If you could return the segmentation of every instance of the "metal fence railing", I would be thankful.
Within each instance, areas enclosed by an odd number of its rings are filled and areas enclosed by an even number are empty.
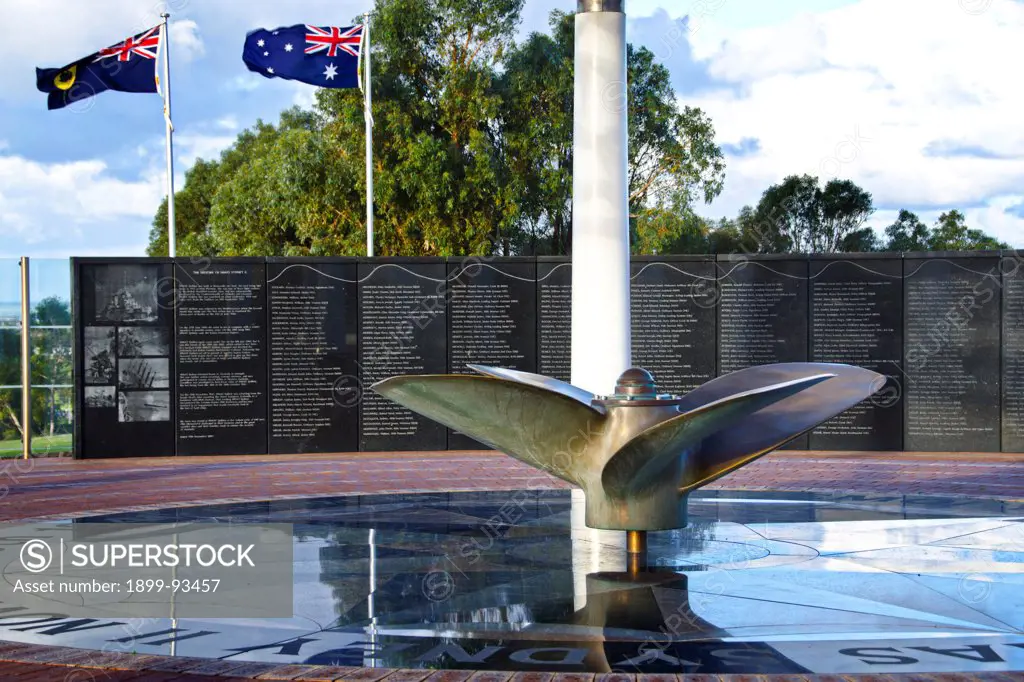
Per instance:
[[[74,420],[72,370],[73,333],[71,323],[72,286],[69,261],[65,259],[23,259],[0,259],[0,458],[20,457],[71,452]]]

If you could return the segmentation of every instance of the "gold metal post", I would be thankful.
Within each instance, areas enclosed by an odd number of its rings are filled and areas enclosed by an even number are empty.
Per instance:
[[[21,273],[21,379],[22,389],[21,416],[23,436],[22,442],[24,459],[31,459],[32,422],[31,417],[31,379],[30,306],[29,273],[29,257],[22,257],[20,261]]]
[[[631,530],[627,532],[628,571],[634,574],[647,569],[647,531],[639,531]]]

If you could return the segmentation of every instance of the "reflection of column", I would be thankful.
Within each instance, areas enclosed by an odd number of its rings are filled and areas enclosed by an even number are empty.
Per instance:
[[[584,491],[574,488],[571,492],[571,533],[573,564],[574,602],[574,610],[578,611],[584,608],[587,602],[587,574],[606,572],[623,572],[627,571],[626,550],[626,534],[620,531],[605,531],[588,528],[585,524],[585,500]]]
[[[368,542],[369,546],[369,589],[367,601],[368,605],[368,617],[370,621],[369,630],[369,646],[365,649],[369,654],[369,661],[364,655],[363,667],[377,667],[379,662],[377,648],[377,622],[374,603],[376,579],[376,560],[375,529],[371,528],[369,532]]]
[[[178,621],[176,617],[175,600],[176,591],[173,588],[171,592],[170,611],[171,627],[173,631],[170,642],[170,656],[176,656],[176,645],[178,625]],[[176,563],[171,566],[171,571],[172,589],[177,576],[176,570],[177,566]],[[179,547],[179,537],[176,532],[173,536],[173,546]]]

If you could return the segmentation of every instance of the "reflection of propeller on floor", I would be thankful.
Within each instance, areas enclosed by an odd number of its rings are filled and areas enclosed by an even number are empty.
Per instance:
[[[630,369],[620,377],[615,394],[603,398],[552,378],[511,370],[470,365],[483,376],[461,375],[398,376],[373,385],[372,389],[385,397],[549,473],[584,488],[586,495],[586,524],[593,528],[616,530],[665,530],[686,526],[686,495],[771,451],[876,393],[885,383],[885,376],[846,364],[794,363],[753,367],[718,378],[681,397],[659,394],[652,376],[644,370]]]
[[[586,575],[587,594],[586,605],[574,614],[571,622],[576,625],[604,629],[604,639],[579,642],[588,649],[588,669],[597,672],[609,672],[614,669],[637,667],[624,672],[635,672],[646,664],[658,661],[677,664],[665,650],[672,641],[691,638],[695,635],[717,638],[723,635],[724,631],[699,617],[689,606],[686,575],[664,570],[649,570],[634,572],[605,572]],[[626,638],[636,646],[635,655],[627,649],[626,660],[609,661],[607,647],[608,642],[620,642]],[[619,636],[616,631],[633,631],[625,638]]]

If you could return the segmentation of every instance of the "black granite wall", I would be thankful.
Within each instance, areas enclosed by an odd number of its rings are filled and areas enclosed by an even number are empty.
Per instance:
[[[787,256],[762,256],[756,259],[745,256],[723,256],[718,261],[718,376],[758,365],[808,361],[808,297],[809,263],[807,259]],[[805,434],[791,441],[786,449],[808,449],[810,437]]]
[[[355,259],[341,262],[337,259],[273,260],[268,263],[267,282],[269,341],[269,449],[272,454],[315,452],[349,452],[359,450],[358,297],[358,264]]]
[[[1003,284],[1002,295],[1002,412],[1002,449],[1006,452],[1024,452],[1024,252],[1011,252],[1003,255],[1000,261],[1000,272]]]
[[[850,364],[873,370],[888,377],[888,384],[870,399],[851,409],[812,432],[810,442],[811,449],[897,451],[903,448],[903,278],[901,256],[880,257],[873,254],[850,254],[840,259],[829,257],[814,257],[810,263],[810,360],[816,362]]]
[[[177,408],[177,455],[251,454],[268,452],[267,424],[268,396],[266,262],[262,259],[242,259],[220,260],[197,259],[175,262],[175,332]]]
[[[500,367],[533,373],[537,373],[537,265],[534,259],[470,259],[452,260],[448,265],[448,284],[450,292],[448,308],[448,372],[455,374],[475,374],[466,365],[473,364]],[[487,447],[458,432],[448,431],[448,450],[477,450]]]
[[[358,267],[359,389],[359,449],[363,451],[421,450],[443,450],[447,448],[447,430],[442,426],[380,397],[368,389],[374,383],[395,375],[410,374],[442,374],[448,371],[447,344],[447,301],[450,294],[446,262],[442,259],[380,259],[372,262],[361,262]]]
[[[538,373],[567,382],[571,382],[571,303],[572,265],[568,258],[540,257],[537,261],[537,325]]]
[[[932,253],[909,256],[903,260],[905,323],[904,363],[906,394],[904,402],[906,425],[904,447],[908,450],[937,451],[1001,451],[1000,406],[1001,365],[1000,356],[1002,281],[998,254],[966,257],[962,254]]]
[[[490,364],[571,380],[571,263],[567,258],[500,259],[73,259],[76,408],[75,452],[77,457],[479,449],[481,445],[382,399],[367,389],[375,382],[399,374],[465,373],[469,363]],[[827,450],[1024,451],[1024,254],[988,252],[924,254],[839,254],[827,256],[676,256],[635,258],[631,267],[633,364],[652,370],[664,391],[684,392],[723,374],[763,363],[812,361],[856,364],[887,375],[888,383],[878,395],[793,442],[789,447]]]
[[[175,299],[173,265],[169,259],[76,259],[72,264],[74,336],[75,426],[75,453],[80,458],[167,456],[175,454],[175,372],[176,344],[174,319]]]
[[[676,257],[656,258],[635,258],[631,266],[631,333],[633,364],[652,371],[662,391],[681,394],[692,390],[716,377],[717,320],[716,316],[717,294],[715,261],[705,257]]]

